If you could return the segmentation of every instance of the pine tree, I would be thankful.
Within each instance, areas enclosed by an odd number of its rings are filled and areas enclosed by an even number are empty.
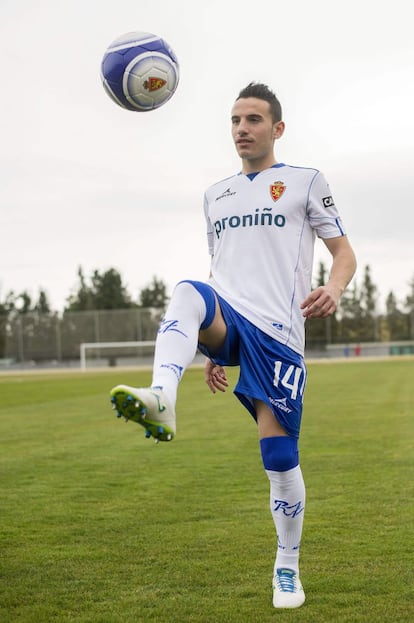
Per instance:
[[[139,306],[143,308],[148,308],[165,309],[168,300],[166,284],[155,276],[153,276],[152,281],[149,285],[142,289],[139,296]]]
[[[363,281],[361,289],[361,307],[363,311],[361,320],[362,322],[360,339],[364,341],[374,341],[379,338],[378,331],[377,305],[378,297],[378,288],[373,282],[371,276],[370,266],[366,264],[365,268]]]
[[[401,311],[398,306],[398,302],[392,290],[388,295],[386,301],[386,314],[385,321],[388,333],[387,340],[404,340],[409,338],[408,316]]]
[[[123,284],[121,275],[116,269],[111,268],[102,273],[95,269],[90,279],[90,285],[88,285],[81,267],[78,270],[78,286],[74,293],[68,297],[66,311],[108,310],[113,309],[127,309],[135,306],[126,288]]]
[[[414,339],[414,274],[409,285],[410,291],[406,298],[405,302],[405,306],[408,313],[409,321],[409,333],[410,339]]]

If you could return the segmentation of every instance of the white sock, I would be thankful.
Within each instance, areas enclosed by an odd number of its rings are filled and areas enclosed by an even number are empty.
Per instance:
[[[199,329],[206,315],[206,307],[203,297],[190,283],[180,282],[175,288],[170,302],[164,317],[160,324],[156,341],[153,369],[152,387],[161,387],[170,403],[174,406],[176,401],[178,385],[185,370],[192,362],[195,356],[197,348]]]
[[[276,529],[278,540],[278,545],[274,570],[281,568],[289,568],[299,573],[299,552],[303,523],[305,503],[305,487],[301,470],[299,465],[292,469],[282,472],[266,470],[270,483],[270,508]]]

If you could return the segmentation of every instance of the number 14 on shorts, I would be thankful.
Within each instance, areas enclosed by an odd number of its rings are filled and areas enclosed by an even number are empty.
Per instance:
[[[282,361],[275,361],[274,368],[274,374],[273,385],[278,388],[281,386],[290,391],[291,397],[292,400],[296,400],[299,394],[302,399],[306,383],[306,371],[305,367],[284,364]]]

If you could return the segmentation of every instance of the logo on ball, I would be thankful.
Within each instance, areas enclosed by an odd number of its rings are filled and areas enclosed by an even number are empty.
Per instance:
[[[149,79],[145,81],[143,85],[145,89],[151,92],[152,92],[156,91],[161,88],[166,84],[167,84],[166,80],[162,79],[163,78],[150,77]]]

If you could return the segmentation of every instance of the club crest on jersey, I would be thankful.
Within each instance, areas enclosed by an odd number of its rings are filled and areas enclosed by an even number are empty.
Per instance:
[[[166,84],[166,80],[163,79],[158,77],[149,77],[143,84],[144,88],[150,92],[153,92],[158,90],[164,86]]]
[[[277,181],[270,185],[270,193],[272,198],[275,202],[282,196],[286,189],[286,187],[282,181]]]

